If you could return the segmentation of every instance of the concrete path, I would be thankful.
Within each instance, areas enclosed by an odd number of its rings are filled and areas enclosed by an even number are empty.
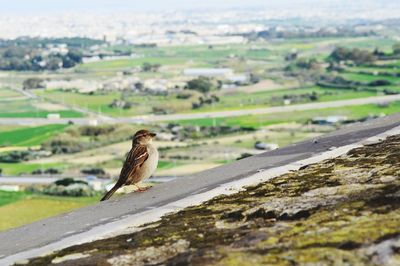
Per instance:
[[[115,223],[128,217],[136,217],[131,222],[144,217],[143,213],[168,205],[175,204],[178,200],[183,201],[188,198],[217,188],[224,184],[234,181],[238,181],[265,170],[290,164],[316,156],[321,153],[366,139],[375,136],[400,125],[400,113],[364,123],[348,126],[341,130],[313,140],[303,142],[280,149],[255,156],[190,176],[173,180],[169,182],[155,186],[145,193],[133,193],[59,216],[36,222],[25,226],[0,233],[0,265],[5,265],[30,256],[36,256],[55,248],[60,248],[89,239],[82,237],[88,232],[95,235],[104,233],[104,229],[98,229],[111,224],[114,229]],[[67,237],[73,240],[58,246],[54,243],[62,243]]]

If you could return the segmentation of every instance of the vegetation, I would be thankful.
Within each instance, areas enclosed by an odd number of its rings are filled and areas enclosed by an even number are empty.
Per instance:
[[[68,126],[66,125],[47,125],[45,126],[20,128],[15,130],[0,132],[0,146],[24,146],[28,147],[31,146],[36,146],[41,144],[46,140],[51,138],[57,134],[64,131]]]
[[[400,43],[397,43],[393,45],[393,54],[398,55],[400,55]]]
[[[26,174],[30,175],[35,173],[37,171],[45,171],[48,169],[56,169],[61,172],[65,167],[65,163],[39,163],[24,162],[20,163],[0,163],[0,167],[2,170],[2,174],[5,175],[9,175],[14,176],[19,175]]]
[[[161,66],[162,65],[155,63],[157,64],[153,64],[146,62],[144,63],[143,63],[142,67],[142,71],[147,72],[157,72]]]
[[[374,63],[376,59],[375,55],[371,52],[365,50],[357,49],[359,48],[350,49],[343,47],[338,47],[331,53],[330,58],[331,60],[335,62],[350,61],[354,62],[354,64],[358,65],[369,64]]]
[[[189,81],[187,84],[187,89],[190,90],[194,90],[202,93],[206,93],[210,92],[213,86],[212,82],[207,78],[203,77],[200,77]]]
[[[326,265],[380,265],[380,259],[397,263],[399,251],[397,245],[400,232],[400,201],[399,193],[400,185],[397,179],[387,174],[399,172],[398,153],[400,136],[394,136],[385,141],[352,150],[342,156],[306,166],[229,195],[221,195],[197,206],[190,206],[179,212],[168,214],[158,221],[149,224],[133,232],[69,247],[45,256],[37,257],[29,261],[29,265],[47,265],[62,257],[65,263],[84,264],[89,260],[94,264],[114,264],[122,262],[131,265],[155,264],[214,265],[290,265],[296,263],[303,265],[313,264]],[[373,171],[374,175],[366,177],[365,171]]]
[[[33,89],[37,89],[44,88],[44,80],[39,78],[27,78],[23,83],[23,89],[26,90]]]
[[[0,68],[8,72],[0,73],[0,81],[5,87],[0,89],[0,118],[46,118],[48,114],[57,113],[63,118],[72,118],[85,116],[74,106],[90,111],[88,116],[95,117],[97,113],[115,117],[122,117],[243,110],[287,105],[357,99],[382,95],[400,94],[400,45],[394,38],[369,33],[356,33],[353,26],[335,31],[280,31],[273,24],[268,30],[242,34],[250,42],[241,44],[158,46],[154,44],[132,45],[125,43],[104,45],[103,41],[80,38],[47,39],[31,38],[19,38],[15,40],[0,40]],[[152,125],[159,135],[160,159],[157,176],[179,176],[221,165],[256,153],[254,147],[256,142],[276,144],[280,147],[309,138],[313,138],[340,127],[340,123],[327,126],[312,125],[311,120],[318,116],[342,115],[347,117],[343,124],[400,112],[400,102],[373,104],[259,115],[197,119]],[[131,144],[130,137],[139,129],[148,125],[111,124],[94,126],[62,125],[34,126],[0,126],[0,172],[4,175],[27,175],[60,174],[73,177],[79,175],[94,175],[100,178],[116,178]],[[10,228],[97,202],[97,196],[83,197],[96,194],[85,185],[68,179],[34,191],[50,195],[25,192],[0,192],[0,230]],[[182,74],[186,68],[230,68],[234,74],[230,76],[190,78]],[[70,86],[57,85],[53,88],[42,89],[52,81],[72,82]],[[233,253],[225,257],[227,262],[240,260],[240,253]],[[87,85],[74,87],[81,80],[95,84],[93,92]],[[290,245],[293,231],[283,237]],[[7,88],[25,88],[24,94]],[[72,195],[80,197],[56,197],[52,195]],[[29,99],[33,92],[39,99]]]
[[[0,202],[4,203],[0,208],[0,231],[6,230],[20,226],[63,213],[98,202],[100,196],[92,197],[84,197],[80,198],[72,197],[68,197],[46,196],[34,194],[27,192],[4,192],[0,191]]]
[[[238,126],[252,128],[259,128],[271,125],[294,122],[305,123],[311,118],[316,116],[316,110],[311,110],[309,111],[298,111],[295,113],[291,112],[268,115],[253,115],[224,118],[210,118],[179,121],[179,124],[186,125],[211,126],[219,125],[228,126]],[[361,119],[370,116],[374,116],[387,115],[399,112],[400,110],[400,102],[396,102],[388,105],[377,105],[373,104],[354,106],[349,106],[345,108],[327,108],[318,110],[318,116],[342,115],[346,116],[350,119]]]
[[[76,49],[67,50],[69,51],[66,54],[56,53],[45,55],[42,50],[38,49],[34,49],[29,47],[12,46],[6,48],[0,49],[0,70],[12,71],[32,71],[51,70],[55,70],[63,68],[71,68],[78,64],[82,63],[82,52]]]
[[[24,197],[29,194],[25,192],[12,192],[0,191],[0,207],[20,200],[24,198]]]

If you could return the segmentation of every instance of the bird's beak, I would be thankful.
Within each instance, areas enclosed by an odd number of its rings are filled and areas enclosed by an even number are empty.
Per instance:
[[[150,136],[154,138],[157,134],[155,133],[150,133]]]

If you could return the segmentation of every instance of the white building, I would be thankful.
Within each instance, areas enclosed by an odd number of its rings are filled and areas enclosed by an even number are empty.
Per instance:
[[[234,73],[232,69],[228,68],[189,68],[191,69],[185,69],[182,73],[186,76],[195,77],[201,77],[199,76],[206,77],[223,77],[227,78],[231,76],[233,76]]]

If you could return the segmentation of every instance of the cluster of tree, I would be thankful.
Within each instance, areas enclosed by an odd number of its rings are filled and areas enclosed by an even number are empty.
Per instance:
[[[81,37],[63,38],[38,38],[24,37],[20,37],[12,40],[6,40],[0,39],[0,47],[21,46],[29,47],[34,48],[39,48],[44,47],[50,45],[66,45],[69,47],[81,48],[85,48],[90,47],[96,45],[101,45],[105,43],[105,41],[88,38]]]
[[[161,65],[159,64],[153,64],[146,62],[144,63],[143,63],[142,67],[142,71],[145,72],[156,72],[160,69]]]
[[[87,175],[92,175],[101,178],[105,178],[109,177],[105,171],[101,168],[90,168],[88,169],[83,169],[82,168],[81,173]]]
[[[219,97],[215,96],[217,95],[212,95],[209,97],[199,97],[198,102],[196,102],[192,103],[192,109],[198,109],[206,105],[211,105],[220,101]]]
[[[28,191],[36,193],[41,193],[49,195],[64,196],[79,197],[83,197],[94,196],[98,194],[94,189],[89,186],[87,182],[80,180],[76,180],[72,178],[63,178],[65,179],[58,180],[52,184],[44,187],[38,187],[32,186],[26,189]]]
[[[351,80],[344,79],[343,77],[337,76],[325,75],[321,75],[316,84],[322,87],[342,89],[349,90],[362,91],[366,91],[379,93],[383,93],[387,95],[392,95],[399,94],[398,91],[387,88],[381,89],[383,88],[373,88],[376,87],[389,86],[394,84],[387,80],[375,80],[368,82],[359,82]]]
[[[198,35],[198,33],[194,31],[190,30],[183,30],[177,31],[170,30],[166,31],[166,34],[172,35],[179,34],[194,35]]]
[[[45,84],[43,83],[46,81],[40,78],[29,78],[25,80],[24,80],[23,84],[23,88],[24,90],[37,89],[45,88]]]
[[[393,45],[393,54],[398,55],[400,55],[400,43],[397,43]]]
[[[115,125],[89,126],[74,126],[67,129],[64,132],[59,134],[44,142],[41,146],[42,150],[54,154],[67,154],[79,152],[84,150],[97,148],[109,144],[127,140],[131,138],[132,134],[137,128],[136,126],[125,124],[117,124]]]
[[[32,174],[35,175],[41,175],[46,174],[50,175],[61,174],[61,171],[59,169],[53,168],[49,168],[44,170],[40,169],[32,171]]]
[[[284,103],[284,101],[290,101],[290,103],[300,103],[307,102],[312,101],[310,102],[317,101],[319,98],[319,94],[314,91],[310,93],[301,94],[297,94],[287,95],[272,97],[270,101],[270,104],[274,105]]]
[[[85,136],[96,137],[101,135],[105,135],[109,134],[115,130],[115,128],[111,126],[107,125],[105,126],[83,126],[79,128],[80,135]]]
[[[315,38],[338,37],[356,37],[376,35],[374,32],[364,32],[362,33],[354,31],[352,27],[338,27],[336,31],[332,31],[329,29],[321,29],[314,31],[306,30],[303,28],[287,29],[284,31],[278,29],[278,27],[271,27],[270,29],[257,32],[251,32],[242,34],[238,34],[251,40],[261,39],[277,39],[282,38],[286,39],[299,38]]]
[[[344,61],[351,61],[356,65],[370,64],[374,63],[377,58],[376,57],[373,52],[368,51],[366,50],[362,50],[357,48],[351,49],[343,47],[337,47],[330,55],[329,57],[330,61],[336,62],[338,63]]]
[[[0,154],[0,162],[7,163],[16,163],[24,161],[29,161],[27,160],[32,159],[36,156],[30,151],[12,151],[12,152]]]
[[[109,105],[110,108],[123,109],[128,109],[132,108],[133,104],[133,103],[128,101],[116,99],[114,99]]]
[[[87,148],[87,147],[88,146],[81,142],[76,138],[65,135],[63,135],[54,138],[42,144],[42,147],[44,150],[51,151],[52,154],[66,154],[79,152]]]
[[[57,70],[63,68],[69,68],[73,67],[78,64],[82,63],[82,59],[83,55],[81,51],[77,49],[69,49],[66,54],[56,53],[48,53],[43,49],[33,48],[21,46],[11,46],[0,50],[0,70],[12,71],[30,71],[53,70]]]
[[[180,140],[204,138],[209,137],[235,133],[240,132],[251,132],[255,129],[250,128],[235,126],[182,126],[178,124],[173,123],[169,123],[166,128],[169,132],[175,136],[174,139]]]
[[[356,88],[360,86],[369,86],[373,87],[380,86],[389,86],[394,84],[390,81],[386,80],[381,80],[379,79],[368,82],[362,82],[350,80],[348,80],[340,76],[322,75],[321,75],[319,79],[318,84],[322,84],[331,85],[334,87],[334,85],[341,86],[345,88]]]
[[[197,91],[202,93],[206,93],[210,92],[213,87],[213,84],[209,78],[204,77],[200,77],[195,79],[194,79],[187,82],[186,89],[191,90]]]
[[[285,71],[295,71],[296,69],[315,70],[319,69],[320,68],[320,64],[318,62],[315,58],[298,58],[293,62],[288,65],[285,69]]]
[[[142,44],[135,44],[134,47],[141,48],[157,48],[157,44],[153,43],[144,43]]]
[[[163,115],[167,114],[171,112],[172,111],[166,108],[154,106],[152,108],[152,114],[159,115]]]
[[[253,73],[250,73],[250,81],[252,84],[256,84],[260,82],[260,77],[257,75]]]

